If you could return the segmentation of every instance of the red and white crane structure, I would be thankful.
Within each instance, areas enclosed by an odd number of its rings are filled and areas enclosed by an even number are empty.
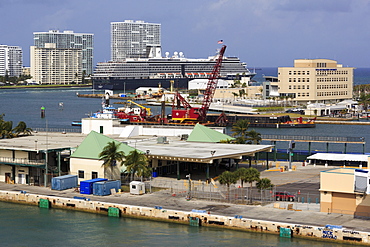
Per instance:
[[[179,103],[181,102],[184,108],[179,110],[179,105],[176,110],[173,105],[172,114],[172,120],[181,122],[188,121],[193,121],[202,122],[206,120],[207,113],[210,107],[216,89],[221,68],[222,64],[223,57],[226,49],[226,45],[223,45],[219,52],[217,59],[212,72],[208,80],[207,86],[204,93],[204,97],[201,108],[191,107],[189,103],[180,95],[177,91],[175,95],[175,100]]]

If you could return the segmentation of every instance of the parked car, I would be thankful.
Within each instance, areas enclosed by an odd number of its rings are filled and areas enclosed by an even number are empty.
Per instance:
[[[275,196],[277,202],[278,201],[294,201],[296,196],[291,194],[287,192],[276,192],[274,196]]]

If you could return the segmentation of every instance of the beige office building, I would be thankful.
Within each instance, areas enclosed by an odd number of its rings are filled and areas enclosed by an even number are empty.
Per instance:
[[[294,67],[278,67],[278,89],[280,96],[289,96],[294,101],[298,103],[332,103],[348,99],[352,99],[353,83],[353,67],[344,67],[340,64],[337,64],[337,61],[328,59],[296,59],[294,62]]]
[[[34,46],[31,46],[30,53],[31,59],[30,63],[31,67],[31,75],[33,80],[41,84],[77,84],[81,83],[82,79],[82,49],[72,49],[56,48],[56,45],[53,43],[47,43],[44,48],[38,48]]]

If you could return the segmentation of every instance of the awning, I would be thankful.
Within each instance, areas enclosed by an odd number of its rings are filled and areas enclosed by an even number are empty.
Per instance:
[[[346,154],[328,153],[317,153],[308,157],[307,158],[307,159],[316,160],[338,161],[351,161],[364,162],[368,162],[368,159],[369,155],[350,154]]]

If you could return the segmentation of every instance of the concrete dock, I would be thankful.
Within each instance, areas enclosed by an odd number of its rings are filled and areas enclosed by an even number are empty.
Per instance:
[[[295,229],[295,234],[307,237],[324,238],[324,226],[328,224],[344,227],[340,230],[334,231],[339,240],[344,237],[362,239],[362,243],[370,243],[370,220],[356,219],[351,215],[328,213],[319,212],[319,204],[311,204],[294,202],[293,210],[287,210],[288,202],[281,202],[278,209],[274,203],[263,206],[239,205],[226,203],[193,199],[189,200],[182,196],[173,196],[169,190],[163,190],[149,194],[141,195],[132,195],[128,193],[106,196],[84,195],[90,202],[73,200],[74,196],[82,196],[73,189],[62,191],[53,190],[49,188],[25,185],[0,183],[0,199],[4,201],[13,201],[17,198],[26,198],[27,194],[31,199],[33,193],[38,198],[44,197],[51,201],[53,200],[56,207],[63,207],[62,204],[73,205],[71,209],[78,210],[79,205],[86,205],[80,209],[87,211],[92,207],[92,212],[107,206],[120,208],[129,216],[171,221],[167,219],[178,219],[179,223],[187,223],[186,218],[195,215],[209,221],[212,219],[222,223],[222,227],[227,227],[242,230],[251,230],[260,229],[275,234],[279,226]],[[294,182],[305,182],[318,183],[320,171],[330,168],[308,166],[300,168],[296,171],[283,173],[270,171],[262,172],[261,177],[269,177],[276,186]],[[236,216],[243,217],[236,220]],[[25,199],[21,202],[25,203]]]

